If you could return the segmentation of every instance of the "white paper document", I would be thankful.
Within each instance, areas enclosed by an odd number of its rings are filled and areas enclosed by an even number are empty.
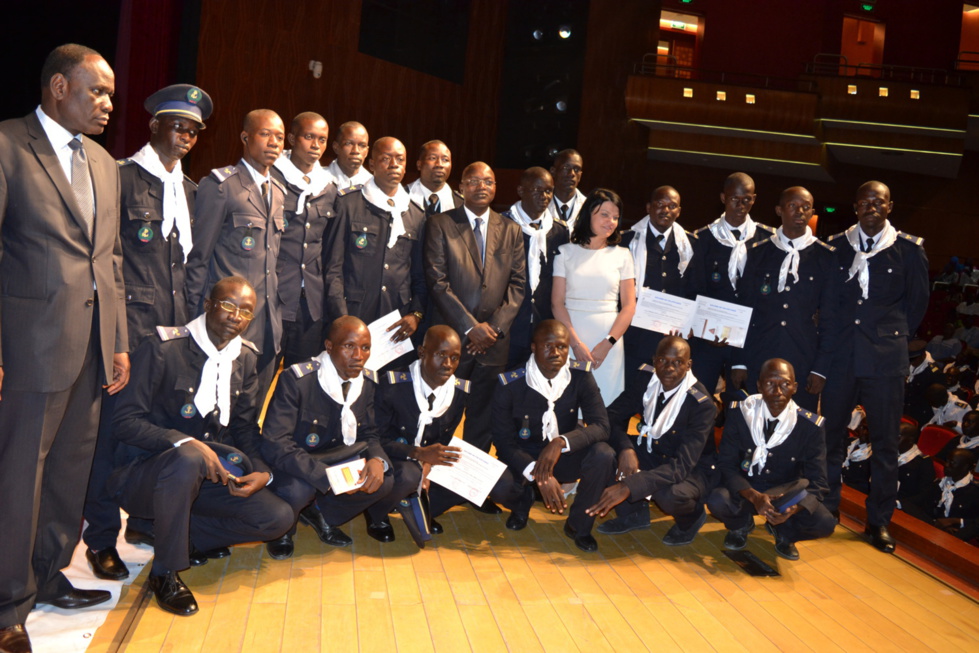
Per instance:
[[[429,480],[436,483],[478,505],[483,503],[491,490],[506,469],[506,465],[493,457],[459,438],[453,437],[448,446],[461,448],[459,460],[451,466],[438,465],[432,466],[428,476]]]
[[[361,487],[364,483],[360,479],[360,472],[365,466],[366,462],[366,458],[357,458],[357,459],[341,464],[326,468],[326,472],[328,480],[335,495],[339,495]]]
[[[365,367],[373,371],[379,370],[387,364],[415,348],[410,338],[398,343],[392,339],[399,330],[387,331],[392,325],[399,321],[402,317],[396,309],[390,313],[377,319],[368,326],[371,336],[371,353]]]
[[[729,346],[740,347],[744,346],[752,312],[751,308],[699,295],[695,301],[646,288],[641,291],[632,324],[640,328],[666,334],[677,330],[685,337],[692,332],[693,336],[711,341],[727,339]]]

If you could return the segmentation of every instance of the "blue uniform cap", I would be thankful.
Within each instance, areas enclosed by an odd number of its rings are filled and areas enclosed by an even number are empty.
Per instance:
[[[155,117],[170,115],[188,118],[198,123],[202,129],[205,127],[204,122],[212,114],[213,106],[211,98],[205,91],[193,85],[185,84],[175,84],[164,88],[151,95],[144,103],[144,108]]]

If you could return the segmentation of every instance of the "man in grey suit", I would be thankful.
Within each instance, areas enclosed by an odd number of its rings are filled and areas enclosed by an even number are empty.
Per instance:
[[[36,602],[72,609],[96,604],[111,598],[107,591],[75,589],[59,570],[68,565],[79,536],[79,525],[95,440],[103,382],[112,395],[128,383],[129,366],[119,225],[120,186],[116,162],[102,147],[82,135],[103,133],[112,109],[114,73],[98,52],[72,43],[52,50],[41,72],[41,105],[27,117],[0,122],[0,353],[0,507],[0,530],[4,541],[0,565],[0,651],[30,651],[30,642],[23,625]]]
[[[464,428],[464,440],[488,452],[491,440],[491,398],[497,383],[497,375],[505,370],[510,344],[509,331],[523,301],[526,279],[526,262],[522,233],[518,225],[489,208],[495,196],[495,175],[487,164],[475,161],[463,171],[461,189],[464,206],[431,217],[427,220],[424,259],[429,295],[434,306],[433,324],[447,324],[463,337],[463,357],[457,371],[459,378],[469,379],[472,385]]]

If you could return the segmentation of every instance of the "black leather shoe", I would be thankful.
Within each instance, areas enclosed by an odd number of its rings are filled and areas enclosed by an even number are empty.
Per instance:
[[[353,540],[348,536],[338,527],[333,527],[326,523],[324,518],[317,508],[310,506],[301,511],[299,515],[299,521],[311,527],[317,534],[321,541],[331,546],[342,547],[350,546]]]
[[[441,523],[433,519],[431,521],[431,533],[435,535],[440,535],[444,533],[444,528]]]
[[[266,548],[270,557],[276,560],[283,560],[292,557],[294,553],[294,542],[292,536],[287,533],[278,539],[266,542]]]
[[[136,530],[127,526],[124,535],[125,541],[130,544],[137,545],[144,544],[154,546],[155,542],[155,538],[152,534]]]
[[[189,563],[191,567],[198,567],[207,564],[208,558],[205,553],[196,549],[191,549],[189,556]]]
[[[627,533],[634,530],[646,529],[650,528],[650,518],[647,506],[647,509],[610,519],[600,524],[597,528],[597,532],[607,535],[617,535]]]
[[[701,507],[701,511],[696,521],[685,529],[681,529],[679,525],[675,523],[669,530],[663,539],[663,543],[668,546],[681,546],[690,544],[706,521],[707,515],[703,507]]]
[[[117,581],[129,577],[129,571],[125,564],[121,559],[115,547],[110,547],[99,551],[94,551],[90,548],[86,548],[85,554],[87,559],[91,565],[95,576],[101,579]]]
[[[529,514],[513,511],[509,516],[505,524],[507,529],[517,531],[524,529],[528,523]]]
[[[201,566],[205,564],[211,559],[220,559],[230,557],[231,552],[229,547],[218,547],[213,549],[202,551],[193,548],[190,555],[191,566]]]
[[[887,526],[866,526],[865,533],[871,535],[871,544],[880,551],[887,553],[893,553],[896,547],[896,541],[890,534]]]
[[[108,601],[111,597],[111,593],[104,590],[88,590],[73,587],[61,596],[48,600],[44,600],[38,599],[37,602],[49,604],[59,608],[69,610],[85,608],[97,605]]]
[[[755,528],[753,520],[748,527],[732,530],[728,530],[723,543],[726,550],[738,551],[744,549],[747,543],[747,536]]]
[[[378,522],[374,522],[367,518],[367,531],[368,535],[379,542],[386,543],[395,541],[395,534],[391,523],[387,520],[382,520]]]
[[[470,505],[477,511],[485,514],[496,515],[502,514],[502,509],[492,501],[487,498],[482,504],[478,505],[470,502]]]
[[[0,629],[0,652],[5,653],[31,653],[32,649],[29,637],[23,624],[19,624]]]
[[[564,531],[565,535],[574,540],[575,545],[581,550],[587,552],[595,552],[598,548],[598,544],[594,537],[589,534],[577,534],[575,530],[566,521],[564,525]]]
[[[775,551],[777,555],[785,559],[793,561],[798,560],[800,557],[799,553],[794,543],[778,539],[775,541]]]
[[[163,610],[182,616],[189,616],[199,611],[194,596],[175,571],[159,575],[149,575],[148,586],[155,596],[159,605]]]

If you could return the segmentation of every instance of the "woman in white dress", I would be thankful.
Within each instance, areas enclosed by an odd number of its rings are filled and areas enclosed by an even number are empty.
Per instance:
[[[591,362],[594,376],[607,406],[624,390],[625,375],[622,337],[632,320],[636,303],[635,277],[632,257],[628,249],[617,246],[621,239],[619,224],[623,204],[617,194],[607,189],[596,189],[586,198],[568,244],[562,245],[554,262],[552,301],[553,315],[570,329],[573,356],[575,360]]]

